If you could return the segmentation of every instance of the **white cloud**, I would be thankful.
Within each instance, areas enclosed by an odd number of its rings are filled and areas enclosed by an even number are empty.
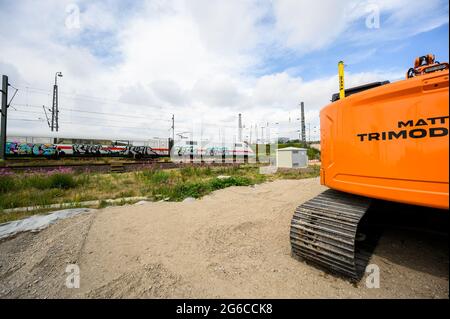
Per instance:
[[[213,107],[224,107],[233,108],[241,105],[242,99],[242,95],[238,87],[241,83],[228,77],[222,76],[213,76],[209,77],[203,77],[196,82],[192,90],[192,97],[205,105],[209,105]]]
[[[221,55],[229,55],[236,56],[237,52],[247,52],[252,50],[262,40],[261,35],[257,32],[262,31],[262,27],[257,22],[267,13],[268,7],[261,2],[243,1],[221,1],[201,0],[187,1],[187,7],[197,28],[200,38],[205,45],[210,49]]]
[[[170,80],[160,80],[152,82],[152,89],[154,93],[159,99],[162,102],[164,102],[169,105],[178,106],[182,106],[189,105],[190,99],[189,95],[174,81]]]
[[[390,40],[400,39],[431,30],[448,22],[448,4],[441,0],[428,0],[425,6],[422,1],[400,0],[344,0],[340,1],[330,0],[313,1],[305,0],[276,0],[273,5],[276,19],[275,27],[279,31],[282,42],[290,48],[302,52],[308,52],[331,46],[336,41],[343,43],[351,42],[359,44],[373,44]],[[380,14],[380,23],[379,28],[355,28],[354,24],[357,20],[363,26],[373,13]],[[351,31],[344,35],[344,31]]]
[[[276,74],[264,76],[258,79],[253,90],[252,99],[252,104],[259,107],[266,108],[287,109],[291,109],[297,105],[301,95],[302,79],[290,77],[287,73],[279,73]]]
[[[325,0],[319,1],[297,0],[280,0],[274,2],[274,12],[276,19],[276,28],[282,36],[287,46],[303,52],[311,51],[329,45],[346,27],[349,21],[347,12],[350,6],[355,1],[345,1]]]

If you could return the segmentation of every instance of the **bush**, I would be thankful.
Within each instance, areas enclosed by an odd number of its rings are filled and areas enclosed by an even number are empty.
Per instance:
[[[199,198],[213,191],[225,188],[231,186],[247,186],[253,184],[249,178],[243,177],[229,177],[231,178],[221,179],[216,178],[208,180],[193,182],[181,182],[181,181],[174,185],[163,184],[152,189],[152,195],[159,198],[167,198],[178,201],[188,197]]]
[[[307,151],[308,158],[311,160],[314,159],[320,160],[320,151],[314,148],[308,148]]]
[[[72,174],[61,173],[57,173],[49,176],[45,175],[38,174],[26,176],[23,177],[20,183],[21,183],[22,188],[36,188],[41,190],[55,188],[69,189],[77,186],[77,182],[74,178]]]
[[[189,183],[183,183],[175,185],[173,189],[173,193],[177,199],[183,199],[189,197],[198,198],[210,192],[211,191],[209,187],[208,183],[202,182],[193,182]]]
[[[72,175],[66,174],[62,174],[58,173],[58,174],[51,175],[49,178],[49,184],[50,188],[56,188],[67,189],[75,187],[77,184],[75,180]]]
[[[35,188],[41,190],[50,189],[54,188],[67,189],[72,188],[77,186],[77,183],[74,178],[71,174],[60,173],[56,173],[49,176],[37,174],[24,177],[22,181],[22,186],[26,187]]]
[[[198,198],[210,192],[211,190],[209,187],[208,183],[202,182],[181,182],[174,185],[162,185],[158,187],[153,188],[152,192],[153,196],[158,197],[168,198],[172,200],[182,200],[188,197]]]
[[[213,190],[223,189],[224,188],[232,186],[248,186],[252,184],[251,180],[249,178],[245,177],[237,177],[233,176],[228,178],[223,179],[219,179],[217,178],[210,181],[210,184]]]
[[[49,177],[38,174],[34,174],[36,175],[32,175],[24,176],[22,180],[21,179],[22,188],[36,188],[41,190],[50,188]]]

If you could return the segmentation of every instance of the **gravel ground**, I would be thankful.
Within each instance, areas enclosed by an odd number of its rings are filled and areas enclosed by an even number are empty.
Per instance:
[[[218,191],[200,200],[177,203],[161,202],[106,208],[60,221],[39,233],[24,233],[0,242],[0,298],[207,298],[448,298],[448,237],[405,229],[386,228],[370,262],[380,267],[380,288],[370,289],[365,286],[365,277],[356,285],[291,258],[289,240],[289,225],[294,208],[324,190],[317,178],[303,180],[281,180],[252,187],[232,187]],[[68,264],[77,264],[80,268],[80,289],[68,289],[65,285],[67,275],[65,271]]]

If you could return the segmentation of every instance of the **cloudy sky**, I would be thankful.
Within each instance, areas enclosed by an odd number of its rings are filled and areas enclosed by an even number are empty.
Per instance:
[[[278,123],[281,136],[298,137],[299,101],[305,101],[306,119],[311,128],[312,139],[317,135],[320,108],[328,103],[332,93],[337,92],[337,62],[344,59],[346,66],[346,86],[353,86],[378,80],[400,80],[417,56],[433,52],[440,61],[448,61],[449,7],[447,0],[372,0],[368,1],[302,0],[219,0],[170,0],[128,1],[0,0],[0,74],[8,75],[11,84],[19,90],[9,111],[8,134],[50,135],[43,108],[50,108],[55,72],[62,71],[63,77],[58,79],[60,94],[60,132],[65,135],[102,136],[130,138],[167,137],[171,135],[171,116],[175,114],[175,133],[194,131],[202,125],[205,134],[236,134],[237,114],[242,112],[245,136],[261,134],[261,127]]]

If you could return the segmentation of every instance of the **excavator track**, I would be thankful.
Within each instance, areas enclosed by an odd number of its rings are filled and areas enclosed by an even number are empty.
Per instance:
[[[331,272],[342,275],[352,280],[357,281],[361,279],[370,256],[370,245],[367,244],[368,240],[364,240],[364,235],[359,233],[358,225],[370,206],[370,199],[329,189],[312,199],[304,203],[297,208],[291,221],[290,238],[293,255],[326,269]]]

